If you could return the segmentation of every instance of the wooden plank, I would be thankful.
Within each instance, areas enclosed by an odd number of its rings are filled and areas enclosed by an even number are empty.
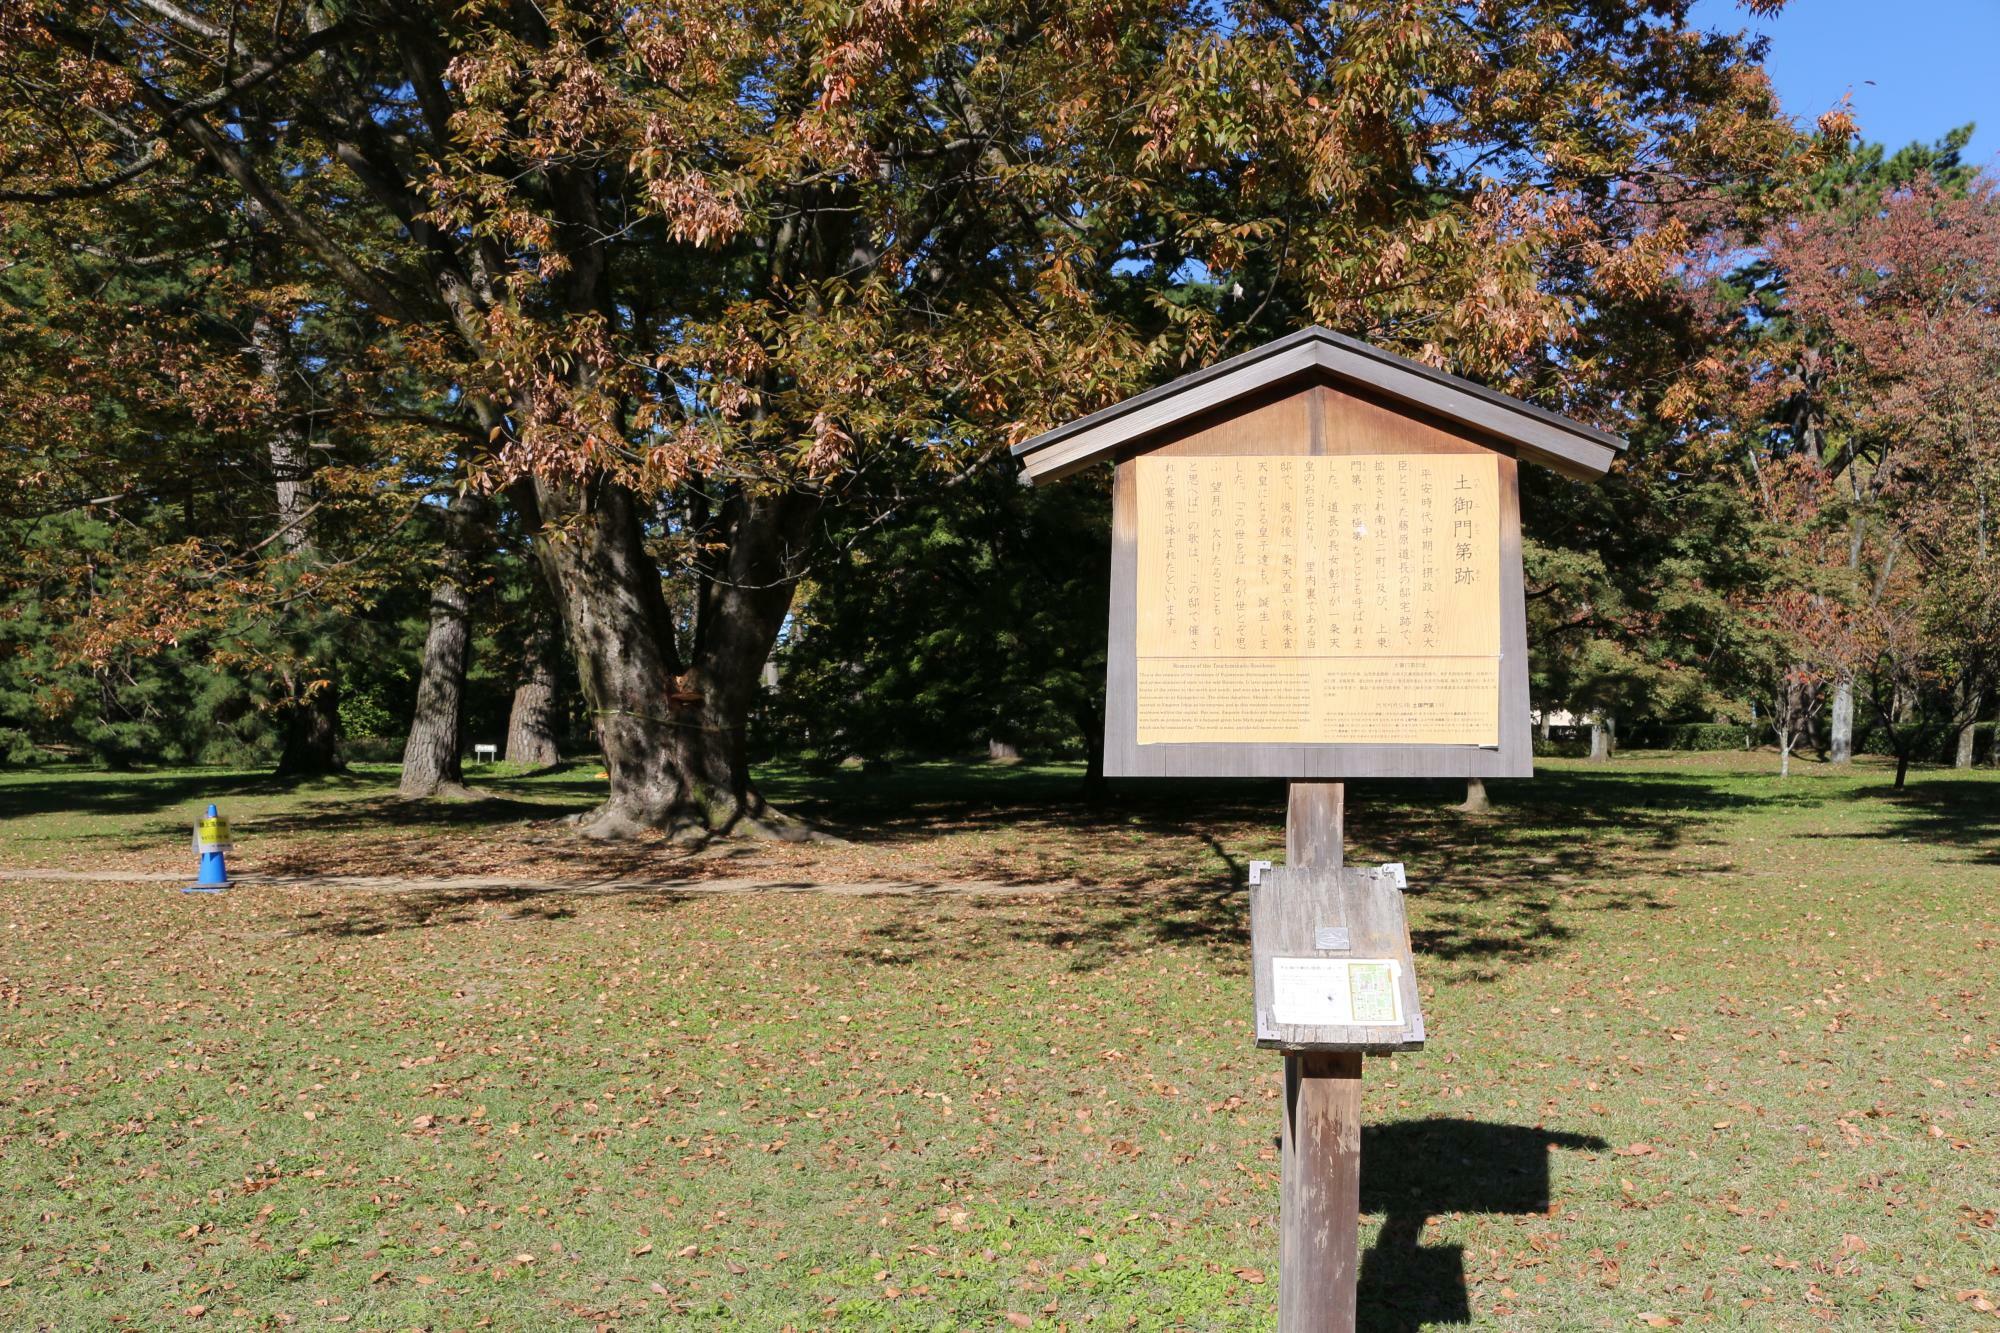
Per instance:
[[[1340,870],[1344,864],[1344,782],[1293,782],[1288,785],[1285,866],[1297,869]]]
[[[1464,426],[1481,430],[1513,443],[1526,458],[1576,480],[1593,480],[1603,475],[1617,455],[1617,447],[1578,435],[1575,423],[1561,424],[1522,412],[1519,405],[1496,401],[1456,388],[1414,378],[1405,371],[1341,348],[1322,348],[1321,365],[1344,381],[1366,386],[1406,404],[1442,415]]]
[[[1310,1053],[1287,1058],[1285,1074],[1285,1105],[1280,1139],[1281,1175],[1279,1330],[1283,1333],[1348,1333],[1355,1328],[1359,1257],[1358,1230],[1360,1165],[1362,1056],[1355,1053]]]
[[[1099,426],[1088,428],[1067,439],[1021,455],[1025,481],[1035,485],[1062,478],[1115,454],[1122,447],[1153,432],[1168,429],[1219,406],[1314,369],[1317,361],[1311,346],[1302,345],[1275,356],[1264,358],[1232,377],[1221,378],[1191,387],[1186,392],[1139,407]]]
[[[1362,1066],[1360,1053],[1302,1052],[1285,1055],[1285,1100],[1280,1139],[1281,1177],[1279,1327],[1286,1333],[1350,1332],[1355,1326],[1359,1255],[1358,1238]],[[1286,826],[1288,867],[1305,884],[1308,876],[1340,874],[1344,860],[1344,784],[1294,783],[1290,785]]]
[[[1280,1050],[1356,1050],[1381,1053],[1422,1049],[1426,1033],[1403,897],[1390,875],[1373,868],[1333,867],[1322,864],[1309,868],[1289,865],[1268,869],[1250,890],[1254,1025],[1257,1045]],[[1275,1013],[1274,959],[1333,960],[1394,960],[1399,968],[1397,983],[1402,1019],[1401,1025],[1299,1024],[1279,1021]],[[1296,835],[1288,831],[1288,848]]]

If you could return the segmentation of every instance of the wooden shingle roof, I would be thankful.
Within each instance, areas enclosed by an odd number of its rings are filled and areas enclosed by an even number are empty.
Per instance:
[[[1602,476],[1626,442],[1620,437],[1316,325],[1189,374],[1027,440],[1011,451],[1023,466],[1023,482],[1038,484],[1067,476],[1095,462],[1145,449],[1143,441],[1189,418],[1221,408],[1231,401],[1293,381],[1352,385],[1514,445],[1520,457],[1585,481]]]

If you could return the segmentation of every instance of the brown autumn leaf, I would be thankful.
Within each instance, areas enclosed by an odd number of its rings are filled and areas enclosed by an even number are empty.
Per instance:
[[[1009,1325],[1019,1328],[1032,1328],[1034,1320],[1031,1315],[1010,1311],[1005,1314],[1005,1319]]]
[[[1261,1269],[1245,1267],[1233,1270],[1236,1276],[1245,1282],[1255,1285],[1262,1285],[1266,1280],[1266,1275]]]

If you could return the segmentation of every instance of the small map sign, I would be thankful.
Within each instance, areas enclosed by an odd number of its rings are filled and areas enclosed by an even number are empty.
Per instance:
[[[1272,987],[1271,1016],[1279,1023],[1312,1026],[1402,1026],[1403,1016],[1400,1000],[1400,960],[1391,959],[1336,959],[1281,957],[1270,959]]]

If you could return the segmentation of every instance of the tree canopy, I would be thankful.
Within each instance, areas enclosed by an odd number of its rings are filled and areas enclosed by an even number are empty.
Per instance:
[[[1855,149],[1843,114],[1801,131],[1775,103],[1757,39],[1693,24],[1688,0],[1343,0],[1339,3],[552,4],[0,0],[0,58],[15,94],[0,111],[0,388],[0,514],[20,561],[13,675],[46,711],[96,690],[103,718],[145,714],[138,666],[192,654],[284,724],[289,767],[334,763],[343,688],[360,685],[353,626],[429,607],[417,709],[437,787],[451,784],[463,703],[470,593],[488,580],[545,590],[612,788],[585,831],[803,834],[750,781],[750,730],[780,638],[802,692],[787,725],[862,747],[922,731],[995,736],[1060,715],[1087,736],[1089,658],[1044,665],[1049,689],[1030,700],[995,649],[1090,604],[1085,565],[1061,567],[1038,597],[979,583],[981,568],[1032,565],[1095,521],[1004,493],[1000,451],[1028,434],[1310,321],[1329,325],[1629,435],[1635,448],[1611,486],[1530,495],[1539,688],[1562,706],[1653,715],[1769,711],[1774,660],[1797,680],[1895,679],[1882,725],[1942,691],[1977,713],[1988,674],[1966,588],[1984,585],[1984,464],[1940,461],[1983,431],[1989,193],[1951,160]],[[1893,566],[1927,591],[1921,654],[1880,624],[1828,668],[1774,645],[1785,578],[1864,619],[1866,571],[1887,591]],[[1764,467],[1809,452],[1841,496],[1780,514]],[[1848,580],[1803,574],[1804,530],[1857,532]],[[1966,262],[1948,275],[1901,264],[1927,226],[1948,228]],[[912,619],[932,600],[952,621],[912,640]],[[1020,701],[982,714],[962,680]],[[1918,430],[1946,394],[1955,426]]]

